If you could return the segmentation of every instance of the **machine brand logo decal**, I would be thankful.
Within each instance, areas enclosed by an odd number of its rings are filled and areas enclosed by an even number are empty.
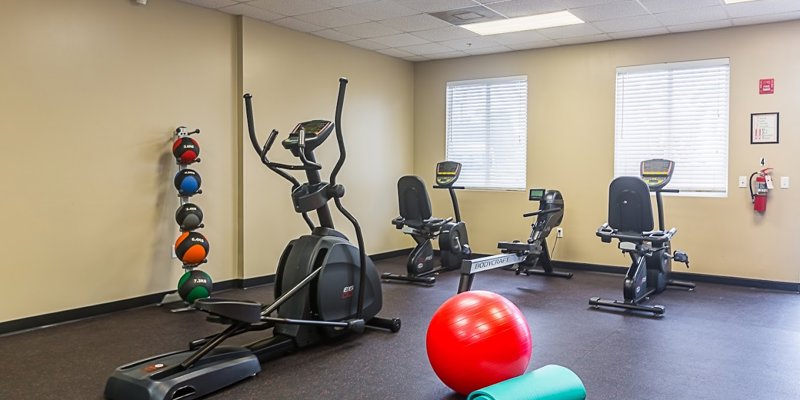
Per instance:
[[[507,256],[503,257],[495,258],[494,259],[478,262],[473,266],[472,271],[478,271],[494,267],[494,266],[510,264],[509,260],[511,260],[511,256]]]
[[[350,285],[343,288],[342,294],[341,298],[344,299],[351,298],[353,295],[354,289],[354,285]]]

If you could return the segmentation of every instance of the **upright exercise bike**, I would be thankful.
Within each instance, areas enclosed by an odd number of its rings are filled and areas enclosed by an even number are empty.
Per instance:
[[[412,236],[417,245],[408,256],[405,275],[386,273],[382,274],[381,279],[389,281],[401,281],[431,285],[435,283],[436,275],[440,272],[459,268],[463,259],[468,258],[471,252],[465,223],[461,219],[460,210],[455,190],[464,188],[455,184],[461,172],[461,164],[453,161],[442,161],[436,165],[436,189],[448,189],[453,207],[455,220],[451,218],[432,218],[431,203],[424,182],[417,176],[410,175],[401,177],[398,181],[398,199],[400,215],[391,221],[395,227]],[[431,240],[438,238],[439,243],[441,266],[434,266],[434,253]]]
[[[279,259],[274,290],[276,300],[268,306],[252,301],[213,299],[199,299],[194,304],[196,308],[209,314],[208,321],[229,325],[222,333],[190,342],[189,350],[169,353],[134,362],[117,368],[106,384],[105,397],[110,399],[137,400],[194,399],[205,396],[261,372],[260,364],[322,341],[346,335],[362,333],[367,326],[398,332],[401,324],[399,319],[384,319],[376,316],[382,306],[382,295],[379,277],[371,260],[366,256],[361,230],[357,221],[341,204],[345,188],[336,182],[337,175],[345,160],[345,150],[340,122],[347,79],[341,78],[334,122],[315,120],[299,123],[281,144],[301,161],[300,165],[288,165],[270,161],[267,155],[279,132],[272,130],[265,146],[261,147],[256,138],[250,94],[244,95],[250,139],[262,162],[271,170],[292,183],[291,195],[296,213],[301,213],[311,229],[311,233],[291,241]],[[330,183],[322,182],[313,150],[326,140],[335,128],[340,156],[330,176]],[[352,245],[343,234],[335,230],[328,203],[332,198],[338,210],[353,224],[359,246]],[[228,338],[248,332],[271,329],[273,335],[244,346],[219,346]],[[309,182],[301,183],[285,170],[303,170]],[[321,226],[315,226],[307,214],[315,210]]]
[[[662,316],[666,309],[660,305],[644,305],[640,303],[661,292],[669,286],[681,287],[692,290],[696,287],[694,283],[679,281],[670,279],[672,260],[689,265],[688,255],[681,251],[671,252],[671,240],[677,232],[676,228],[665,230],[661,193],[677,193],[678,189],[664,189],[671,179],[675,165],[673,161],[661,159],[641,161],[640,170],[641,178],[628,176],[618,177],[610,183],[609,194],[608,222],[602,225],[596,232],[603,242],[610,243],[614,238],[619,241],[618,248],[630,256],[632,263],[626,274],[623,288],[624,300],[610,300],[593,297],[588,303],[595,308],[605,306],[652,313],[656,316]],[[651,191],[656,194],[659,230],[654,230],[653,215],[650,196]]]

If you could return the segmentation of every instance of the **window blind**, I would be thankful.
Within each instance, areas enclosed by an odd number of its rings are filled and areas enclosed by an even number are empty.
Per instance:
[[[446,159],[462,163],[462,171],[457,184],[468,188],[506,190],[520,190],[526,188],[527,91],[527,76],[521,76],[464,81],[448,82],[446,94]]]
[[[639,163],[644,159],[663,158],[675,161],[676,165],[669,187],[691,195],[718,196],[727,196],[728,133],[729,129],[729,59],[708,60],[618,68],[616,78],[615,153],[614,176],[639,176]]]

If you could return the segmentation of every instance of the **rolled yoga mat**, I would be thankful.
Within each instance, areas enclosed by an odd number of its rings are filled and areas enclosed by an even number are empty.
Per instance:
[[[555,365],[548,365],[533,371],[484,388],[473,392],[468,396],[467,400],[584,400],[586,396],[586,390],[580,378],[573,372],[567,368]]]

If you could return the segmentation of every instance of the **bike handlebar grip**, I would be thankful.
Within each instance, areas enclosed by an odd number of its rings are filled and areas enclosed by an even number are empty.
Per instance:
[[[667,193],[678,193],[681,191],[678,189],[661,189],[658,191],[662,192]]]

